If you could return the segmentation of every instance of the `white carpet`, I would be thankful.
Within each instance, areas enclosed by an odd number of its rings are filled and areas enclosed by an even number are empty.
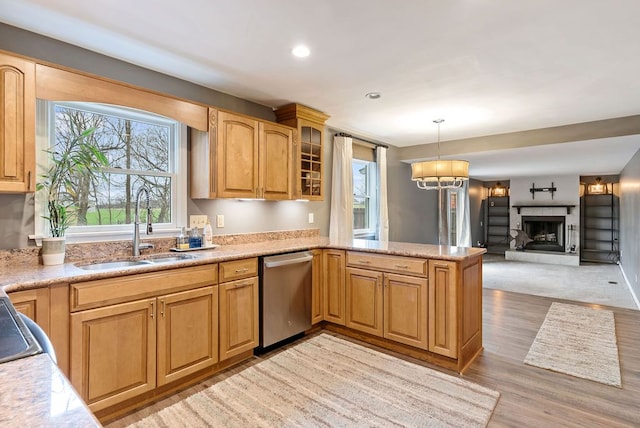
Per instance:
[[[553,302],[541,327],[524,361],[527,364],[614,386],[621,387],[621,380],[618,351],[616,339],[614,315],[612,311]]]

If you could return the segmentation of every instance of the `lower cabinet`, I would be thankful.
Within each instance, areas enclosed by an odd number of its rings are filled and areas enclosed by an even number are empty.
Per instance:
[[[312,266],[312,311],[311,309],[312,324],[316,324],[324,320],[323,301],[323,264],[322,255],[323,253],[321,249],[315,249],[311,251],[313,255]]]
[[[259,298],[258,263],[257,258],[252,258],[221,263],[220,268],[219,336],[220,340],[220,360],[222,361],[255,348],[259,345]]]
[[[429,260],[429,351],[452,358],[458,358],[458,339],[457,341],[459,315],[457,309],[458,298],[457,293],[457,262],[437,260]]]
[[[32,319],[48,334],[49,332],[49,288],[41,288],[37,289],[7,293],[16,311],[20,312]]]
[[[218,304],[217,265],[201,266],[71,284],[70,347],[70,380],[92,411],[102,410],[218,363]]]
[[[346,291],[346,326],[350,328],[423,349],[428,349],[427,334],[427,302],[428,286],[427,279],[409,276],[348,267],[347,272]]]
[[[324,320],[341,325],[345,325],[345,250],[324,249],[323,252],[323,308]]]

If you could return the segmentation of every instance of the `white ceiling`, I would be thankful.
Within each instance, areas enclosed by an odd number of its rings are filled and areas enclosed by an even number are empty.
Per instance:
[[[155,0],[0,0],[0,21],[272,107],[298,101],[332,115],[328,125],[357,135],[401,147],[436,141],[435,118],[446,118],[442,128],[443,141],[571,124],[640,114],[640,57],[638,53],[640,0],[546,0],[524,1],[496,0],[386,0],[232,0],[191,0],[159,2]],[[516,165],[532,164],[533,155],[548,153],[550,146],[542,146],[491,157],[490,166],[487,153],[472,155],[472,176],[476,167],[499,169],[494,160],[501,159],[506,174]],[[289,50],[299,42],[309,45],[312,55],[305,60],[292,57]],[[618,146],[633,154],[640,146],[636,139],[623,138]],[[619,172],[626,162],[613,164],[594,173]],[[383,94],[379,100],[367,100],[364,95],[374,90]]]

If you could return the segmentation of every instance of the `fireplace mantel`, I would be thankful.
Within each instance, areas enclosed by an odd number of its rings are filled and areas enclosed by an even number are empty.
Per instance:
[[[577,205],[572,205],[552,204],[546,205],[540,204],[537,204],[533,205],[513,205],[512,207],[517,209],[518,214],[520,214],[521,210],[521,208],[566,208],[567,210],[567,214],[568,216],[571,212],[571,208],[577,207],[575,206]]]

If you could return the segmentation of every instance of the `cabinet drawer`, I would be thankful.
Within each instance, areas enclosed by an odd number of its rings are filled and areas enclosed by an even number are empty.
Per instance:
[[[238,260],[220,263],[219,272],[219,281],[224,282],[256,276],[258,275],[258,258],[251,258],[249,259]]]
[[[360,267],[375,270],[381,270],[387,272],[395,272],[423,276],[427,276],[428,270],[428,264],[426,259],[421,259],[408,257],[381,255],[368,253],[348,251],[347,254],[347,266]]]
[[[217,284],[217,263],[199,266],[117,277],[71,284],[70,299],[71,312],[125,302],[198,287]]]

